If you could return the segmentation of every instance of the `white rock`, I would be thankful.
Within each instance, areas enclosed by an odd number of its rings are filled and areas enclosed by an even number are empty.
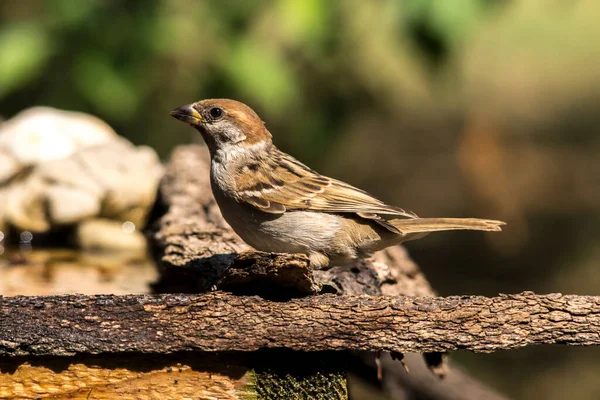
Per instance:
[[[8,190],[5,188],[0,188],[0,245],[3,245],[3,241],[7,234],[8,228],[7,224],[8,222],[6,216],[6,209],[5,205],[7,204],[8,198]]]
[[[61,225],[71,224],[99,215],[101,208],[101,199],[97,194],[80,189],[63,186],[52,186],[46,191],[45,195],[47,200],[49,217],[50,221],[54,224]]]
[[[144,237],[137,229],[130,233],[122,230],[124,220],[141,228],[154,201],[162,171],[162,167],[155,151],[146,146],[137,147],[115,133],[106,123],[95,117],[81,113],[58,110],[46,107],[36,107],[24,111],[0,126],[0,184],[4,184],[0,189],[0,230],[12,228],[22,231],[46,232],[63,225],[76,225],[78,242],[85,248],[140,249],[145,247]]]
[[[67,158],[47,161],[38,165],[32,173],[37,175],[50,184],[57,184],[81,189],[93,193],[98,197],[104,197],[106,189],[88,170],[85,159],[77,153]]]
[[[48,160],[64,158],[72,154],[79,149],[106,142],[113,138],[117,135],[106,123],[95,117],[81,113],[59,110],[47,107],[35,107],[23,111],[13,118],[3,123],[0,127],[0,143],[20,162],[29,165]]]
[[[106,195],[103,206],[103,216],[114,217],[133,207],[140,207],[149,208],[155,199],[159,178],[156,167],[149,164],[151,160],[147,149],[140,153],[132,144],[120,142],[112,142],[105,145],[83,150],[80,154],[84,158],[89,171],[106,190]]]
[[[5,210],[6,221],[19,230],[37,232],[47,232],[50,228],[50,223],[46,217],[45,198],[44,194],[48,188],[40,179],[34,176],[30,176],[24,181],[12,183],[7,193],[7,201],[3,206]]]
[[[2,149],[0,149],[0,184],[6,181],[16,174],[16,173],[22,169],[20,165],[15,158]]]
[[[96,249],[111,250],[121,250],[125,251],[136,250],[144,250],[146,247],[146,241],[143,235],[137,229],[131,232],[123,227],[124,222],[120,221],[104,219],[91,219],[83,222],[78,226],[77,233],[77,240],[81,248],[92,250]]]

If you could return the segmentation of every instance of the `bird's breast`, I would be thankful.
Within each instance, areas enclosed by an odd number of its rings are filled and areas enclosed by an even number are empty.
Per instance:
[[[341,226],[340,217],[330,214],[299,211],[289,211],[282,214],[271,214],[260,211],[249,205],[239,203],[230,197],[215,193],[215,197],[224,218],[232,228],[244,241],[257,250],[269,252],[292,253],[301,253],[308,254],[315,251],[327,252],[332,251],[337,233]]]

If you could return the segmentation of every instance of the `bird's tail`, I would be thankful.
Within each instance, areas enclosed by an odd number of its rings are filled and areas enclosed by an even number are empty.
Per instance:
[[[426,233],[439,231],[458,230],[498,231],[501,231],[501,227],[505,222],[495,220],[491,220],[472,218],[416,218],[414,219],[395,219],[388,221],[404,235],[415,233]]]

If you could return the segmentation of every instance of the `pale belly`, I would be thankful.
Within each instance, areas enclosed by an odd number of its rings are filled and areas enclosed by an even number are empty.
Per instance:
[[[247,205],[241,205],[233,200],[226,198],[216,198],[225,219],[242,239],[256,250],[268,252],[285,253],[301,253],[309,256],[313,265],[317,267],[329,264],[340,265],[352,260],[367,257],[374,252],[388,246],[388,242],[391,237],[396,236],[374,224],[361,219],[345,218],[338,215],[325,213],[300,211],[288,211],[282,214],[269,214],[261,212]],[[242,213],[239,207],[247,207]]]
[[[301,253],[308,254],[316,251],[326,253],[335,252],[334,239],[341,226],[339,218],[330,214],[298,211],[288,212],[281,214],[268,214],[254,210],[249,207],[232,202],[219,202],[220,209],[225,219],[244,241],[257,250],[269,252],[290,253]],[[247,207],[246,212],[239,212],[238,207]]]

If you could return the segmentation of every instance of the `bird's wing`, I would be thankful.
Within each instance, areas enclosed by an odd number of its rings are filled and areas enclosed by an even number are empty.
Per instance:
[[[373,220],[393,232],[399,233],[398,229],[386,222],[385,216],[411,218],[416,218],[415,214],[403,210],[386,204],[364,191],[345,183],[319,174],[293,158],[281,152],[277,152],[267,159],[256,163],[250,163],[242,167],[236,182],[236,190],[238,201],[246,203],[261,211],[268,213],[279,214],[289,211],[300,210],[330,213],[353,213],[363,218]]]

